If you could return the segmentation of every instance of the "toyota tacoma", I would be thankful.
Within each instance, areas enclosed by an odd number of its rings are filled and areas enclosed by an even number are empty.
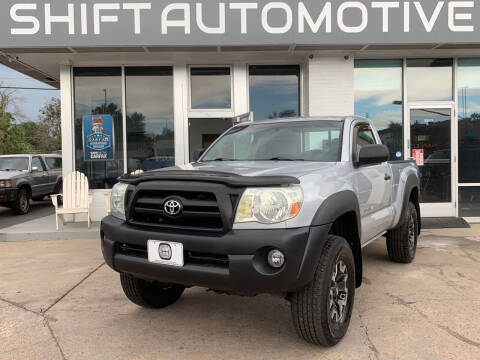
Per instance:
[[[328,117],[269,120],[236,125],[222,135],[193,163],[177,167],[122,176],[113,188],[111,196],[111,215],[103,219],[101,226],[101,246],[106,263],[120,274],[121,285],[126,296],[136,305],[152,308],[166,307],[177,301],[187,287],[199,286],[222,293],[252,296],[261,293],[279,294],[291,303],[291,312],[297,335],[312,343],[330,347],[340,341],[348,329],[354,303],[355,289],[362,284],[362,248],[385,235],[389,258],[395,262],[410,263],[415,257],[418,236],[420,232],[419,174],[416,162],[409,160],[389,161],[389,149],[381,143],[379,135],[368,120],[355,117]]]

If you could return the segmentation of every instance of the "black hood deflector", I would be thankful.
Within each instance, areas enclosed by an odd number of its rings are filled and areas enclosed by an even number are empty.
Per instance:
[[[125,175],[119,178],[119,182],[135,185],[143,182],[150,181],[199,181],[224,184],[233,187],[271,186],[284,186],[294,184],[301,184],[297,178],[290,176],[245,176],[224,172],[202,171],[180,170],[161,170],[157,171],[146,172],[138,175]]]

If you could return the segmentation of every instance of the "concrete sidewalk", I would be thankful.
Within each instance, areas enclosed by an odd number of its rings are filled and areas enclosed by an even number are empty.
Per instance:
[[[53,213],[52,215],[48,215],[0,229],[0,242],[12,242],[42,240],[66,240],[84,238],[82,239],[90,238],[92,239],[99,238],[99,223],[92,223],[90,229],[87,226],[87,222],[67,223],[58,231],[56,229],[55,216]]]
[[[142,309],[129,302],[122,292],[118,275],[104,264],[98,240],[88,239],[10,243],[0,243],[0,360],[86,359],[90,360],[129,359],[287,359],[429,359],[480,359],[480,225],[473,225],[471,229],[424,230],[415,261],[408,265],[392,263],[388,259],[384,240],[380,239],[364,249],[364,283],[356,292],[355,305],[348,334],[337,347],[326,349],[310,345],[296,337],[291,320],[289,303],[277,297],[263,295],[251,298],[213,294],[199,288],[188,289],[176,305],[160,310]]]

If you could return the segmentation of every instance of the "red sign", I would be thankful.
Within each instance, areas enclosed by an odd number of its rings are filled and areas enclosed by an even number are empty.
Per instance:
[[[412,152],[412,156],[416,162],[418,166],[423,166],[424,164],[424,149],[413,149]]]

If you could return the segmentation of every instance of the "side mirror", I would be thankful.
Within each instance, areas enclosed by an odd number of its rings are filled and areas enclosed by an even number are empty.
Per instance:
[[[37,167],[32,167],[32,172],[38,172],[39,170],[39,168]]]
[[[193,160],[194,162],[198,161],[199,158],[204,154],[205,150],[206,149],[200,148],[202,149],[197,149],[194,151]]]
[[[357,166],[369,165],[378,164],[389,160],[389,150],[385,145],[381,144],[375,144],[363,146],[360,150],[358,159]]]

